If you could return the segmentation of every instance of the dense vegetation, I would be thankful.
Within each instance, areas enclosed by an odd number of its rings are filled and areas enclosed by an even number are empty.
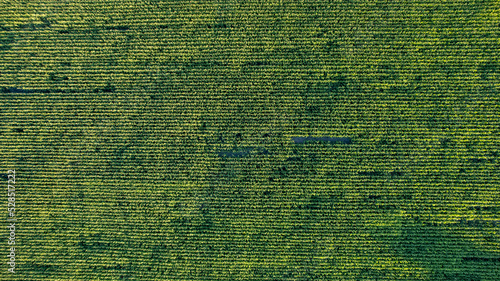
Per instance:
[[[16,168],[17,227],[16,232],[16,275],[7,272],[6,258],[0,273],[1,280],[484,280],[500,280],[500,214],[499,161],[500,139],[499,52],[500,2],[485,0],[372,1],[362,0],[326,1],[259,0],[181,1],[175,0],[101,1],[83,0],[31,1],[2,1],[0,17],[0,150],[2,173]],[[2,230],[1,257],[8,255],[7,228]],[[328,142],[320,138],[350,138],[351,142]],[[293,138],[310,136],[309,141],[293,142]]]

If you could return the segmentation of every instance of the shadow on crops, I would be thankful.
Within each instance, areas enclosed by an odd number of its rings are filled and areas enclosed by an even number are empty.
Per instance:
[[[10,34],[9,35],[2,37],[0,37],[0,51],[6,51],[11,49],[12,47],[12,45],[15,41],[14,36]]]
[[[8,87],[2,87],[1,89],[0,87],[0,92],[3,93],[23,93],[21,94],[30,93],[38,93],[41,91],[39,90],[27,89],[23,89],[15,87],[11,87],[7,88]]]
[[[481,79],[486,80],[493,74],[497,72],[499,68],[497,63],[492,61],[488,61],[480,65],[478,69],[479,74]]]
[[[0,88],[0,94],[4,94],[0,97],[5,98],[28,97],[36,97],[36,95],[31,94],[48,93],[52,94],[59,93],[80,93],[81,91],[82,90],[74,89],[63,89],[59,88],[43,89],[26,89],[14,87],[4,87]],[[70,97],[65,97],[66,99],[74,97],[72,96]]]
[[[420,266],[425,267],[431,271],[431,280],[495,280],[493,279],[487,279],[495,275],[494,269],[500,267],[500,255],[489,253],[477,248],[469,239],[464,239],[457,236],[450,235],[450,228],[466,228],[471,231],[478,231],[488,227],[498,228],[497,224],[489,225],[483,222],[468,222],[463,220],[456,223],[442,225],[442,224],[420,222],[413,219],[403,219],[401,226],[401,232],[399,236],[391,237],[393,239],[384,238],[386,243],[390,245],[399,256]]]
[[[297,144],[302,144],[308,142],[313,142],[317,141],[321,142],[338,143],[351,144],[351,139],[347,137],[292,137],[292,140]]]
[[[115,92],[116,88],[116,87],[109,82],[107,82],[105,86],[99,87],[94,88],[92,91],[94,93],[111,93]]]

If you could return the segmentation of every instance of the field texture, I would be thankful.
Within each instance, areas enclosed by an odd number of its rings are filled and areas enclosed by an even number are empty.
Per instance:
[[[500,281],[500,1],[487,0],[324,0],[231,0],[11,1],[0,1],[0,179],[1,185],[0,280],[228,280],[348,280]]]

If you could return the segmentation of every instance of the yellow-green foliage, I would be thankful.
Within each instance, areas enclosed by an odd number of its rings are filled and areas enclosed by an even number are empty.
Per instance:
[[[79,1],[4,1],[0,3],[0,168],[16,170],[17,233],[15,275],[7,272],[7,230],[2,231],[0,280],[500,280],[499,123],[499,2],[486,0],[396,1],[293,1],[289,0],[209,1]],[[308,142],[295,144],[292,136],[349,137],[353,143]]]

